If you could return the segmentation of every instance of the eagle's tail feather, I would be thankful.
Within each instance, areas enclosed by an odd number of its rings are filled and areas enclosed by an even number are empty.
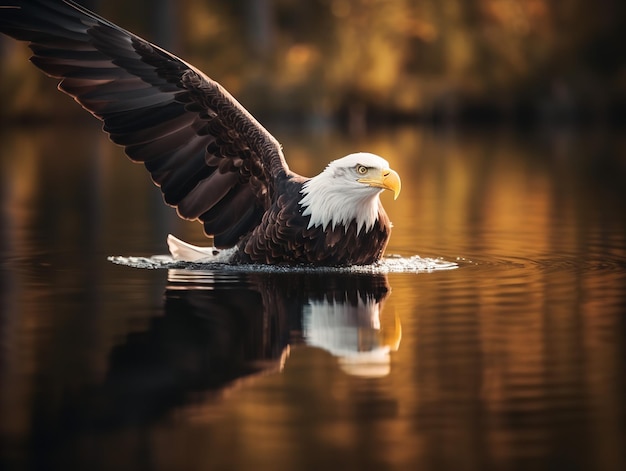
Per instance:
[[[219,251],[213,247],[201,247],[190,244],[181,240],[170,234],[167,236],[167,241],[170,252],[174,260],[187,261],[197,261],[209,259],[216,257],[219,253]]]

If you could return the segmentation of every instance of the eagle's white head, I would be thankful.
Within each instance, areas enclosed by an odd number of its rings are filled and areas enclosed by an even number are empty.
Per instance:
[[[394,197],[397,198],[401,188],[400,178],[396,172],[390,169],[387,161],[381,157],[370,153],[355,153],[331,162],[323,172],[305,182],[301,191],[303,197],[299,202],[305,216],[310,215],[309,228],[321,225],[324,230],[329,225],[333,228],[338,225],[343,225],[347,228],[352,221],[356,220],[358,233],[364,227],[366,232],[372,228],[377,219],[380,204],[379,195],[385,188],[394,192]]]

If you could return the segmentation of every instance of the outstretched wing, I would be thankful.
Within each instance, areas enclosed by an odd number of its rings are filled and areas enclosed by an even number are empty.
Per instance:
[[[203,222],[206,234],[215,236],[215,245],[221,247],[231,246],[256,226],[274,197],[276,179],[289,172],[279,144],[223,87],[183,60],[102,18],[70,0],[0,0],[0,31],[19,40],[27,41],[34,54],[30,61],[49,75],[60,79],[59,89],[70,95],[87,110],[104,122],[103,128],[115,143],[124,146],[127,154],[133,161],[144,163],[168,204],[176,207],[180,217]]]

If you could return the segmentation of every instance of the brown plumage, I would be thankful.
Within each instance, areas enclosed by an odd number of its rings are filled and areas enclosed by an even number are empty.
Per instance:
[[[290,171],[279,144],[223,87],[183,60],[102,18],[70,0],[0,0],[0,31],[19,40],[27,41],[34,54],[30,61],[49,75],[60,79],[58,87],[103,122],[103,128],[114,142],[122,146],[133,161],[143,163],[162,192],[166,203],[175,207],[182,218],[200,221],[218,248],[237,246],[233,262],[298,263],[334,265],[367,264],[380,259],[389,238],[390,223],[378,199],[378,193],[386,188],[398,193],[400,184],[396,173],[388,169],[385,160],[371,154],[353,154],[324,178],[342,178],[351,185],[356,181],[359,187],[351,190],[361,198],[350,215],[337,204],[345,214],[336,217],[322,206],[322,198],[306,197],[308,180]],[[360,215],[361,206],[367,215]]]

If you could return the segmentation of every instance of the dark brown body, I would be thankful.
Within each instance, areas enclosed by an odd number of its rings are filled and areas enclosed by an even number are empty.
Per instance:
[[[338,224],[334,229],[329,226],[325,230],[320,226],[307,228],[311,216],[302,216],[303,208],[297,203],[301,198],[302,182],[292,179],[287,179],[280,186],[282,190],[277,200],[264,215],[261,222],[248,236],[243,238],[239,245],[239,250],[235,256],[234,260],[241,263],[271,263],[340,266],[371,264],[381,258],[390,237],[391,225],[385,210],[379,205],[378,219],[372,228],[367,232],[363,228],[358,235],[355,220],[347,227]]]

